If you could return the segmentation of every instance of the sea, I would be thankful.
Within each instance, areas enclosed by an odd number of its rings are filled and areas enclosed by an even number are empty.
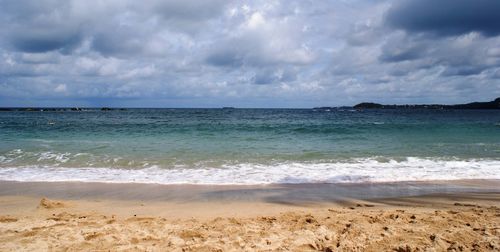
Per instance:
[[[104,110],[99,109],[38,111],[12,110],[0,112],[0,181],[65,181],[127,183],[242,185],[285,183],[366,183],[443,180],[480,179],[500,179],[500,110],[384,109],[244,109],[233,108],[217,109],[129,109]]]

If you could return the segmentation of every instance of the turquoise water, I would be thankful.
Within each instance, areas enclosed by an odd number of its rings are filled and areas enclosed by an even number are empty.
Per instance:
[[[323,182],[349,182],[484,178],[499,178],[500,164],[500,111],[450,110],[336,110],[288,109],[129,109],[106,111],[95,110],[85,111],[32,112],[12,111],[0,112],[0,180],[40,181],[92,181],[121,182],[237,184]]]

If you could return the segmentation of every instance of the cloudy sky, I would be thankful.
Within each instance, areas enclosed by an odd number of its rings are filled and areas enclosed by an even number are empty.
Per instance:
[[[114,106],[137,107],[300,107],[350,105],[363,101],[387,103],[458,103],[478,100],[487,101],[500,96],[500,0],[378,0],[298,1],[152,0],[0,0],[0,106]]]

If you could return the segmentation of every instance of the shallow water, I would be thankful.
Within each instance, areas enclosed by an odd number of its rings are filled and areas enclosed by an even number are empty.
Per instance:
[[[87,111],[31,112],[14,111],[0,112],[0,179],[23,181],[80,181],[135,182],[173,184],[181,183],[214,184],[304,183],[319,182],[370,182],[449,179],[500,179],[500,111],[448,110],[334,110],[330,111],[306,109],[128,109],[108,111],[93,110]]]

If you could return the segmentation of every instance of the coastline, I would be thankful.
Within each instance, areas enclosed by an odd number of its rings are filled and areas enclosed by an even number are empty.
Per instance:
[[[237,201],[281,203],[285,204],[318,203],[338,202],[347,199],[367,200],[381,198],[390,198],[449,193],[494,192],[500,192],[500,180],[492,179],[472,179],[470,180],[442,180],[368,183],[312,183],[278,184],[232,185],[178,184],[112,183],[94,182],[34,182],[0,181],[0,196],[10,196],[17,195],[56,198],[66,200],[76,200],[83,199],[164,201],[190,202],[223,201]]]
[[[388,250],[407,251],[434,249],[438,250],[455,249],[490,251],[500,248],[500,182],[496,180],[461,180],[394,183],[350,184],[308,184],[286,185],[236,186],[122,184],[59,182],[0,182],[0,251],[29,250],[110,250],[231,251],[235,250],[252,251],[278,250],[325,251],[355,250],[372,251]]]

